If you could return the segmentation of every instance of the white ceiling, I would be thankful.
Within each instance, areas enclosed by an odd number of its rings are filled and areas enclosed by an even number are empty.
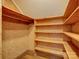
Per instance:
[[[65,11],[69,0],[13,0],[14,3],[22,10],[23,14],[24,14],[33,18],[44,18],[52,16],[54,17],[55,16],[60,16],[64,15],[64,13]]]

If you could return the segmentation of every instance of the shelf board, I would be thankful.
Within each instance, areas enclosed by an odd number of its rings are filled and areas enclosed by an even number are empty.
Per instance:
[[[41,56],[35,55],[31,55],[25,54],[27,55],[23,55],[22,57],[16,59],[49,59]]]
[[[55,37],[36,37],[36,39],[41,39],[50,40],[59,41],[63,41],[63,38]],[[58,34],[58,33],[57,32],[57,34]]]
[[[35,19],[35,21],[43,20],[47,20],[58,19],[64,19],[66,17],[62,16],[55,16],[57,17],[50,16],[52,17],[42,18]]]
[[[63,25],[63,23],[42,23],[44,24],[41,23],[39,24],[35,24],[35,26],[46,26],[57,25]]]
[[[53,49],[50,49],[46,48],[48,49],[41,47],[37,47],[34,49],[39,51],[48,53],[57,55],[63,57],[65,54],[65,52],[57,51]]]
[[[77,41],[78,43],[79,41],[79,34],[77,34],[69,32],[64,32],[64,34],[72,38],[72,39]]]
[[[79,22],[79,5],[70,16],[65,20],[64,24],[72,24],[77,22],[78,20]]]
[[[41,30],[37,31],[37,30],[34,32],[39,33],[63,33],[63,31],[58,31],[54,30],[56,31],[52,30]]]
[[[26,22],[26,24],[33,23],[34,19],[31,18],[22,14],[16,12],[7,8],[3,6],[2,9],[2,15],[4,19],[3,19],[4,21],[6,17],[9,18],[10,18],[12,19],[8,21],[13,21],[11,20],[15,21]]]
[[[64,48],[62,43],[60,47],[60,45],[61,44],[56,44],[54,45],[56,46],[51,45],[53,46],[43,45],[39,44],[35,46],[38,47],[46,49],[49,49],[61,52],[64,52]],[[56,45],[59,45],[58,48]]]
[[[79,59],[79,58],[71,47],[67,42],[64,42],[64,47],[67,53],[69,59]]]
[[[35,41],[43,42],[52,43],[61,44],[65,43],[62,41],[50,40],[46,39],[48,40],[44,39],[35,39]]]

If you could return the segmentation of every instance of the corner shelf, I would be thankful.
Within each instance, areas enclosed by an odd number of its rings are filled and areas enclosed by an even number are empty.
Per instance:
[[[12,19],[8,21],[10,21],[23,22],[25,22],[27,24],[33,23],[33,20],[35,20],[31,18],[22,14],[16,12],[7,8],[3,6],[2,9],[2,15],[4,19],[2,20],[5,20],[5,18],[9,18]]]
[[[65,36],[66,35],[79,42],[79,35],[74,33],[68,32],[64,32]]]
[[[79,22],[79,5],[70,16],[65,20],[64,24],[72,24],[77,22],[78,20]]]
[[[69,59],[79,59],[79,58],[76,54],[75,52],[67,42],[64,42],[64,47],[67,53]]]

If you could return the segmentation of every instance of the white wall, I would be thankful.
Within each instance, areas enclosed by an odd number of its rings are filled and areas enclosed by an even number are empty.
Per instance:
[[[30,17],[37,18],[43,18],[53,16],[60,16],[64,15],[64,11],[65,11],[67,4],[69,0],[12,0],[15,1],[16,4],[21,8],[25,15],[32,16]]]

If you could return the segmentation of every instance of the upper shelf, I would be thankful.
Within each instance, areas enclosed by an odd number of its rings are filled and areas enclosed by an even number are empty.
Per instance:
[[[36,24],[36,26],[45,26],[56,25],[63,25],[63,23],[45,23],[43,24]]]
[[[60,19],[64,19],[66,17],[60,16],[55,16],[57,17],[50,16],[52,17],[43,18],[35,19],[35,21],[43,20],[41,21],[45,20],[49,20]]]
[[[64,24],[72,24],[77,22],[78,20],[79,22],[79,5],[70,16],[65,20]]]
[[[14,20],[19,21],[26,22],[26,24],[33,23],[33,19],[29,17],[22,14],[16,12],[7,8],[3,6],[2,9],[2,14],[3,18],[9,17],[7,18],[16,19]],[[5,20],[5,19],[4,18],[4,20]]]

